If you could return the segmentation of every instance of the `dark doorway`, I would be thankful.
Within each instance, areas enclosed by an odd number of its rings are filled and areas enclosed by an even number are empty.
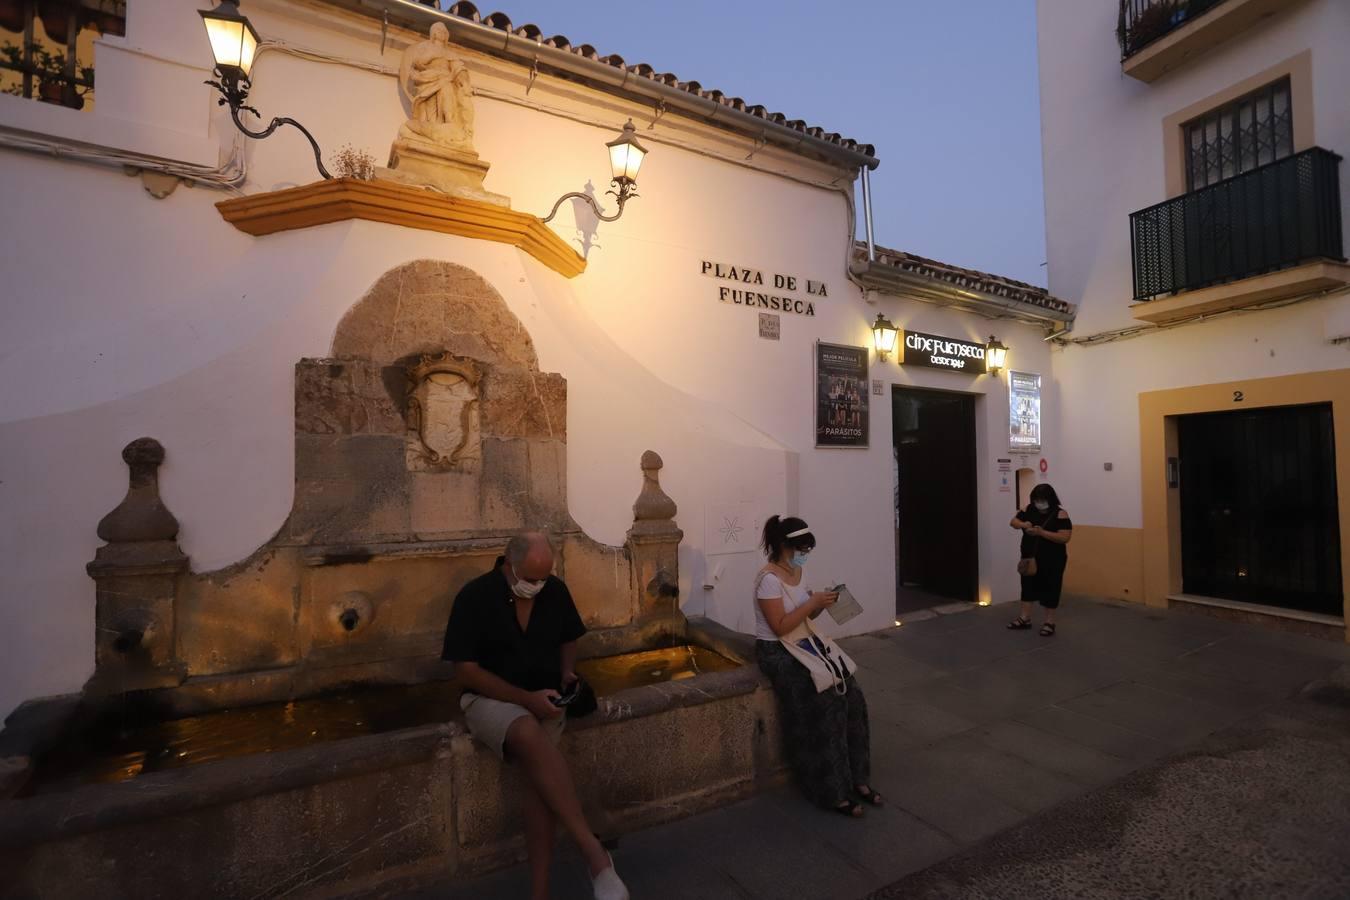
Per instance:
[[[897,614],[951,602],[976,600],[978,585],[975,398],[970,395],[904,388],[893,389],[893,438],[897,471],[896,512],[897,570]]]
[[[1341,616],[1343,606],[1332,406],[1324,404],[1186,416],[1178,419],[1182,535],[1183,589],[1186,593]]]

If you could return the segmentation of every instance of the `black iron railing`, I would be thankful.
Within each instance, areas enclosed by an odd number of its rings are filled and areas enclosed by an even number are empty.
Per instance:
[[[1117,32],[1123,58],[1127,58],[1164,35],[1185,24],[1224,1],[1220,0],[1121,0]]]
[[[1138,300],[1255,275],[1318,258],[1344,260],[1338,172],[1339,156],[1322,148],[1313,148],[1137,212],[1130,215],[1134,297]]]

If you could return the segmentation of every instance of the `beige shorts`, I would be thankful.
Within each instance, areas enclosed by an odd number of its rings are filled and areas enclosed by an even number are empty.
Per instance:
[[[528,710],[519,705],[500,701],[466,691],[461,697],[460,704],[468,727],[473,737],[504,759],[505,741],[508,729],[521,716],[534,716]],[[560,716],[555,719],[540,720],[540,725],[556,746],[560,741],[564,728],[565,716]]]

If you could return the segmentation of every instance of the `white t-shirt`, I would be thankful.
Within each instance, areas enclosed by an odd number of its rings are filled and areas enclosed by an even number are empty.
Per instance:
[[[759,600],[766,599],[782,598],[784,614],[789,613],[809,599],[809,590],[802,584],[795,586],[785,584],[778,576],[772,573],[767,573],[760,579],[755,604],[756,637],[763,640],[776,641],[780,638],[768,623],[763,613]]]

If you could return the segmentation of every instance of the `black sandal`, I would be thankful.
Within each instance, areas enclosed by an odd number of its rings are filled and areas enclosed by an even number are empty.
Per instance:
[[[862,818],[865,811],[861,804],[850,801],[844,802],[832,808],[837,813],[852,819]]]
[[[881,794],[875,790],[868,787],[865,792],[859,788],[855,788],[855,794],[864,801],[875,807],[883,806],[885,802]]]
[[[1054,636],[1055,632],[1055,625],[1052,623],[1044,623],[1039,632],[1040,636]]]
[[[1006,627],[1010,630],[1024,630],[1033,626],[1031,620],[1022,616],[1020,616],[1008,623]]]

